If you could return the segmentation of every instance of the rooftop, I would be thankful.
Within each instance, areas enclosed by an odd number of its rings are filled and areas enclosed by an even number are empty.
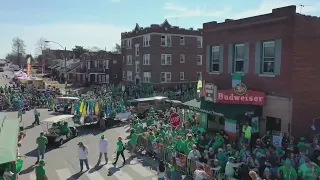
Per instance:
[[[197,29],[191,28],[185,29],[187,28],[182,28],[178,26],[173,26],[166,20],[161,24],[152,24],[148,27],[140,27],[138,23],[136,23],[136,25],[134,29],[132,31],[126,32],[121,33],[121,37],[122,39],[129,38],[145,34],[152,33],[161,33],[180,34],[191,35],[198,36],[202,36],[202,29]]]

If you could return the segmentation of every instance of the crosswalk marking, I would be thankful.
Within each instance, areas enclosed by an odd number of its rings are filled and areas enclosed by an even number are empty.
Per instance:
[[[133,178],[131,176],[124,172],[120,169],[118,170],[115,172],[114,172],[112,176],[114,176],[119,180],[133,180]],[[111,161],[109,161],[108,164],[107,163],[104,167],[109,171],[110,168],[115,167],[113,166]]]
[[[31,180],[35,180],[36,178],[36,176],[34,172],[33,172],[29,175],[30,179]]]
[[[72,176],[71,172],[69,171],[71,170],[69,170],[65,168],[66,169],[60,169],[56,170],[57,173],[60,179],[63,180],[63,179],[74,180],[72,179],[74,178],[70,179]]]
[[[141,176],[145,178],[151,176],[155,175],[150,171],[144,167],[139,163],[137,163],[137,162],[133,160],[129,163],[131,164],[135,164],[133,165],[129,165],[130,168],[141,175]]]
[[[93,180],[104,180],[104,179],[100,174],[100,173],[93,168],[90,169],[90,170],[85,173],[90,180],[92,179]],[[91,165],[90,165],[90,167],[96,167]],[[95,172],[92,172],[93,171]]]

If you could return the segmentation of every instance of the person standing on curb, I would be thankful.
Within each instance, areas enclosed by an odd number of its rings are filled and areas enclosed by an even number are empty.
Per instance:
[[[18,111],[18,119],[20,119],[20,124],[22,121],[22,119],[23,111],[21,106]]]
[[[84,171],[83,170],[83,163],[85,163],[87,170],[91,169],[89,168],[88,157],[88,147],[86,146],[81,142],[79,142],[78,145],[78,156],[80,163],[80,172]]]
[[[35,167],[36,180],[48,180],[48,177],[46,176],[46,172],[44,168],[45,164],[45,162],[42,158],[42,160],[40,160],[39,165]]]
[[[105,160],[105,164],[109,163],[108,162],[108,153],[107,155],[108,149],[108,140],[104,138],[106,137],[103,135],[101,135],[101,138],[99,142],[99,157],[98,161],[97,166],[99,166],[101,161],[102,155],[104,155]]]
[[[124,149],[124,145],[122,141],[122,137],[119,136],[118,138],[117,147],[116,158],[114,163],[113,164],[113,165],[117,165],[116,164],[118,160],[120,154],[121,155],[123,159],[123,165],[125,165]]]
[[[38,146],[37,148],[38,152],[37,160],[35,164],[38,164],[40,159],[40,155],[42,160],[44,159],[45,149],[46,151],[46,145],[48,142],[47,138],[44,136],[44,132],[41,132],[39,137],[36,140],[36,142]]]

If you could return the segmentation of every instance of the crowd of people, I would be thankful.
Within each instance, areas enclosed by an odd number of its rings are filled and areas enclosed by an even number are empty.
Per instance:
[[[134,120],[129,142],[132,146],[132,152],[139,149],[146,150],[150,156],[157,158],[160,162],[159,168],[164,161],[167,164],[171,172],[170,179],[175,180],[181,179],[182,174],[190,176],[197,180],[204,179],[261,179],[272,180],[277,179],[294,180],[299,178],[305,180],[312,179],[316,179],[320,177],[320,147],[317,139],[310,142],[303,137],[300,138],[298,143],[294,143],[293,137],[285,134],[282,145],[278,146],[273,144],[270,132],[268,132],[262,137],[253,138],[250,130],[251,128],[248,122],[243,125],[241,132],[236,140],[231,140],[223,130],[214,134],[208,132],[203,128],[199,127],[199,123],[197,119],[197,112],[185,111],[183,112],[190,114],[183,125],[177,127],[173,127],[169,124],[167,116],[175,112],[180,113],[184,110],[172,108],[158,115],[151,110],[146,118],[147,126],[143,126],[143,121],[138,119]]]

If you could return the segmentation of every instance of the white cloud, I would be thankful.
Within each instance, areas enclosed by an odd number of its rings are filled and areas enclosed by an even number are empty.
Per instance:
[[[58,23],[54,24],[32,25],[1,24],[0,25],[1,32],[0,37],[0,58],[5,57],[6,54],[11,52],[12,50],[11,46],[12,42],[12,38],[19,37],[25,41],[26,47],[26,53],[35,54],[36,49],[35,45],[38,39],[42,37],[59,43],[69,49],[73,48],[76,45],[87,47],[91,47],[95,46],[103,49],[112,50],[116,43],[120,43],[121,36],[121,32],[124,32],[130,30],[130,28],[120,27],[112,26],[114,25],[88,23],[88,24],[59,23]],[[53,44],[49,46],[53,49],[60,49],[60,47]]]
[[[199,6],[193,7],[188,7],[181,5],[170,3],[169,2],[164,4],[164,10],[169,14],[164,17],[166,18],[176,18],[199,17],[215,17],[219,19],[237,19],[271,13],[273,9],[286,6],[293,5],[297,5],[297,12],[300,13],[300,4],[303,4],[302,10],[302,14],[309,14],[320,13],[320,2],[317,0],[306,0],[302,1],[298,0],[285,0],[281,1],[277,0],[263,0],[258,6],[250,9],[244,9],[241,11],[237,11],[233,10],[231,6],[221,7],[217,7],[217,10],[211,10],[213,9],[207,10],[205,7],[201,8]]]
[[[297,5],[296,12],[300,13],[300,3],[299,2],[294,0],[292,1],[288,1],[268,0],[263,0],[259,5],[258,7],[251,9],[245,10],[242,12],[235,13],[230,15],[228,18],[234,19],[238,19],[248,17],[255,16],[263,14],[267,14],[272,12],[272,9],[288,6],[293,5]],[[313,13],[320,12],[320,3],[315,1],[307,1],[303,3],[301,3],[305,6],[301,9],[302,14],[308,14]]]
[[[121,1],[119,0],[109,0],[110,2],[115,3],[119,3]]]
[[[231,8],[227,7],[223,8],[220,10],[214,11],[210,10],[206,10],[206,8],[205,7],[201,8],[199,6],[195,8],[196,7],[188,8],[190,7],[186,7],[172,3],[165,3],[164,8],[164,10],[169,11],[170,11],[175,14],[172,14],[166,15],[165,18],[177,18],[196,17],[219,17],[227,15],[231,10]]]

